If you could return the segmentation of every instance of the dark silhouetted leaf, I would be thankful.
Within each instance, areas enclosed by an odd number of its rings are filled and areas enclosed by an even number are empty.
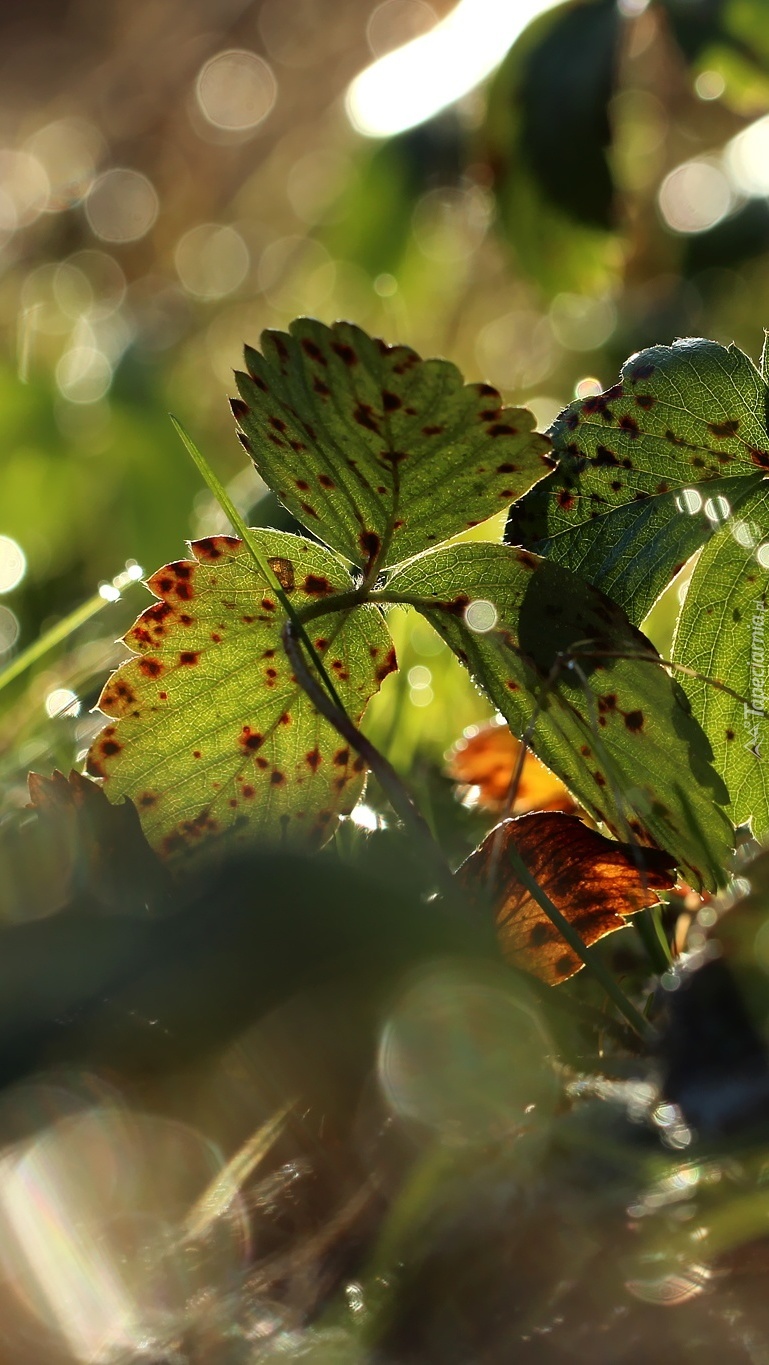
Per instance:
[[[28,779],[31,804],[47,828],[49,839],[59,855],[61,882],[67,886],[66,897],[94,902],[112,911],[136,912],[142,907],[152,913],[168,908],[171,888],[168,872],[148,843],[133,802],[128,798],[113,806],[98,783],[72,770],[67,779],[60,771],[54,771],[50,778],[31,772]]]
[[[728,799],[726,788],[711,766],[712,751],[679,686],[668,677],[649,641],[629,623],[621,609],[575,575],[528,552],[500,545],[474,543],[442,547],[418,557],[391,575],[387,593],[416,607],[451,645],[519,737],[527,733],[535,704],[540,709],[530,741],[533,750],[563,781],[596,821],[604,822],[619,837],[666,848],[690,873],[694,885],[715,886],[731,844],[731,827],[720,808]]]
[[[518,878],[506,854],[512,844],[541,888],[574,928],[588,947],[604,936],[625,927],[626,918],[659,901],[656,891],[673,886],[673,860],[659,850],[641,849],[605,838],[574,816],[551,812],[530,814],[505,821],[492,832],[456,872],[460,883],[474,894],[485,891],[493,903],[500,945],[507,961],[554,985],[574,975],[584,965]]]
[[[593,3],[563,4],[536,18],[516,42],[491,82],[484,134],[492,170],[500,225],[510,240],[522,265],[551,293],[571,289],[591,293],[605,285],[616,263],[616,237],[613,232],[614,188],[608,157],[611,132],[608,110],[615,82],[617,41],[621,22],[614,0],[597,0]]]
[[[444,360],[423,361],[412,349],[373,340],[352,324],[338,323],[331,328],[309,318],[292,322],[289,334],[267,331],[262,335],[262,354],[246,348],[247,375],[237,375],[241,398],[232,405],[256,467],[289,510],[323,540],[364,570],[393,563],[491,516],[540,477],[547,441],[533,430],[533,418],[527,410],[502,408],[498,392],[484,384],[464,385],[457,367]]]
[[[165,566],[147,584],[160,600],[143,612],[124,640],[138,654],[109,678],[98,705],[112,721],[94,740],[86,762],[91,775],[103,778],[110,800],[126,794],[135,802],[150,843],[164,855],[188,859],[197,847],[224,836],[247,842],[265,834],[318,842],[332,832],[334,816],[351,810],[362,788],[362,762],[341,742],[335,730],[320,717],[293,676],[280,638],[286,615],[240,540],[222,535],[191,543],[194,558]],[[396,665],[390,637],[376,607],[363,607],[345,620],[323,621],[312,634],[348,712],[357,719],[382,680]],[[296,609],[352,586],[347,568],[327,549],[284,532],[258,531],[254,534]]]

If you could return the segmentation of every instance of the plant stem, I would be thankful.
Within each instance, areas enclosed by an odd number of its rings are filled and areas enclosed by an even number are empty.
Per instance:
[[[226,488],[187,431],[173,414],[169,414],[171,422],[201,475],[234,529],[243,541],[258,569],[275,593],[289,619],[293,623],[337,708],[344,713],[344,707],[334,685],[304,628],[298,615],[270,564],[268,558],[263,554],[256,538],[237,509]]]
[[[453,881],[442,852],[425,820],[403,781],[386,758],[357,727],[344,710],[336,707],[311,672],[303,656],[299,634],[293,621],[289,618],[284,625],[282,634],[283,644],[297,679],[317,709],[365,761],[378,780],[393,809],[426,850],[443,884]]]
[[[508,850],[508,855],[518,878],[572,949],[580,958],[633,1029],[648,1043],[656,1041],[656,1033],[624,993],[611,973],[599,958],[591,953],[578,933],[550,899],[531,873],[517,850],[511,846]]]

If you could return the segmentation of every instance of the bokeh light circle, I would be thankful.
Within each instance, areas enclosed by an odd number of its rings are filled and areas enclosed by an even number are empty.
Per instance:
[[[21,581],[26,570],[26,558],[23,551],[16,541],[5,535],[0,535],[0,593],[6,593],[12,591]]]
[[[20,629],[19,623],[15,613],[5,606],[0,604],[0,658],[12,649],[18,638]]]
[[[213,224],[201,224],[187,231],[177,244],[175,252],[175,266],[182,285],[189,293],[200,298],[213,300],[223,298],[232,293],[242,284],[249,270],[250,260],[248,248],[242,236],[232,227]]]
[[[367,41],[373,57],[378,58],[430,31],[437,21],[437,14],[425,0],[383,0],[371,13],[366,30]]]
[[[112,367],[108,358],[103,352],[92,346],[75,346],[65,352],[61,357],[56,368],[56,383],[63,397],[74,403],[87,404],[96,402],[106,394],[112,381]]]
[[[679,234],[696,234],[711,228],[724,218],[732,207],[733,197],[729,181],[721,168],[707,161],[689,161],[675,168],[664,180],[659,190],[658,203],[663,220],[670,229]]]
[[[197,77],[196,94],[199,107],[206,120],[216,128],[231,132],[247,132],[256,128],[271,112],[277,97],[277,81],[269,64],[257,54],[243,49],[233,49],[218,53],[204,64]]]
[[[103,1104],[53,1122],[7,1151],[0,1165],[0,1253],[7,1286],[15,1291],[21,1306],[56,1333],[69,1359],[105,1363],[149,1354],[155,1359],[187,1323],[199,1295],[226,1290],[243,1269],[249,1249],[243,1205],[233,1187],[231,1202],[202,1234],[191,1234],[191,1214],[214,1181],[223,1177],[223,1163],[215,1148],[196,1130],[178,1121],[129,1111],[124,1105]]]
[[[4,206],[1,225],[7,226],[6,219],[11,205],[17,227],[25,226],[33,222],[47,208],[50,194],[50,182],[43,163],[29,151],[0,148],[0,185],[2,185]]]
[[[136,241],[145,236],[155,223],[159,209],[158,195],[150,180],[142,173],[134,169],[114,167],[98,176],[85,202],[85,211],[90,226],[95,235],[105,241],[118,243]]]
[[[501,974],[476,972],[452,961],[433,964],[409,983],[395,1004],[381,1034],[378,1058],[379,1084],[389,1108],[400,1120],[429,1129],[441,1141],[452,1145],[492,1141],[520,1127],[532,1105],[546,1108],[554,1102],[555,1084],[546,1061],[547,1039],[536,1008],[527,991]]]

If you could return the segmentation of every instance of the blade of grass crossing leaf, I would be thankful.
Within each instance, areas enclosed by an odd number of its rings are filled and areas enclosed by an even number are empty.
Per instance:
[[[579,934],[553,903],[532,875],[515,847],[511,845],[506,852],[518,878],[572,949],[581,959],[619,1011],[635,1031],[647,1042],[653,1041],[656,1035],[647,1022],[621,989],[612,974],[598,957],[593,955],[585,945]]]
[[[340,711],[345,711],[336,689],[273,569],[262,554],[256,541],[220,479],[184,427],[173,414],[168,414],[173,426],[213,495],[228,518],[233,528],[244,542],[256,565],[274,591],[289,618],[293,623],[329,694]]]

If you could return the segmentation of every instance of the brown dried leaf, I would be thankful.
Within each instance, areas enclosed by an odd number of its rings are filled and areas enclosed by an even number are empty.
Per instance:
[[[448,774],[456,782],[469,789],[477,789],[476,803],[489,810],[498,811],[505,809],[522,746],[505,724],[490,722],[470,732],[460,739],[448,755]],[[552,810],[572,813],[577,810],[577,805],[563,783],[541,763],[531,751],[526,751],[511,813],[523,814],[536,810]]]
[[[655,891],[672,887],[674,860],[662,851],[619,843],[602,836],[574,816],[554,812],[532,814],[504,821],[493,830],[457,871],[458,881],[475,896],[480,888],[488,888],[494,906],[498,936],[503,955],[512,964],[555,986],[575,974],[584,965],[519,880],[506,853],[512,844],[544,892],[579,933],[587,947],[625,925],[627,917],[660,900]]]

